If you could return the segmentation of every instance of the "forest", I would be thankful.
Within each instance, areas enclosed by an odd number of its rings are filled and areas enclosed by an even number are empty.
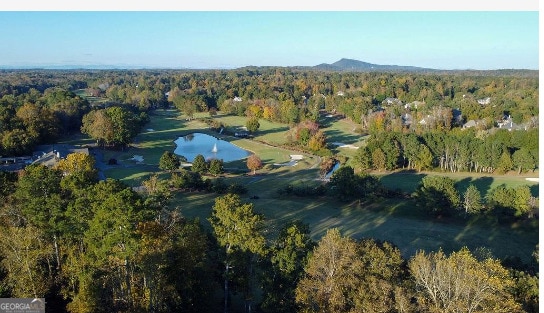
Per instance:
[[[353,238],[332,227],[320,238],[312,238],[310,225],[300,220],[289,221],[277,230],[270,230],[265,216],[243,197],[249,187],[216,176],[229,172],[218,160],[193,162],[191,169],[180,169],[182,159],[166,152],[155,167],[160,175],[149,176],[138,189],[112,178],[100,179],[93,155],[73,153],[53,167],[31,164],[18,171],[0,170],[0,297],[46,297],[48,311],[66,312],[392,312],[538,312],[538,244],[529,261],[518,258],[499,259],[485,247],[452,251],[419,251],[407,258],[394,243],[377,238]],[[385,187],[374,173],[401,171],[447,173],[484,173],[493,175],[533,173],[538,178],[538,71],[409,73],[341,72],[288,68],[259,67],[228,70],[0,70],[0,156],[6,158],[31,155],[38,145],[56,143],[76,135],[91,138],[97,150],[128,150],[155,112],[173,108],[186,120],[201,118],[214,132],[227,127],[214,117],[219,114],[243,117],[251,134],[259,131],[259,120],[280,123],[289,128],[283,148],[319,156],[323,176],[336,162],[343,164],[328,181],[309,189],[291,185],[277,191],[280,197],[336,198],[340,201],[378,202],[382,199],[412,199],[427,219],[490,220],[501,225],[538,225],[538,196],[527,186],[500,186],[483,195],[472,185],[461,194],[450,177],[437,175],[425,177],[412,195]],[[336,154],[324,131],[326,114],[348,120],[366,144],[349,157]],[[203,221],[185,217],[175,201],[176,193],[204,192],[215,200],[205,227]],[[262,168],[261,160],[248,158],[250,172]]]

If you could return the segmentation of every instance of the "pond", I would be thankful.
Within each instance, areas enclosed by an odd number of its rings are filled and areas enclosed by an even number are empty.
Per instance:
[[[177,146],[173,152],[177,155],[184,156],[188,162],[192,162],[197,155],[199,154],[203,155],[206,160],[217,159],[221,159],[225,162],[228,162],[243,159],[251,155],[251,153],[228,142],[206,134],[200,133],[193,133],[179,138],[175,140]]]
[[[325,175],[325,180],[330,180],[331,177],[334,172],[340,168],[340,162],[336,162],[332,169]]]

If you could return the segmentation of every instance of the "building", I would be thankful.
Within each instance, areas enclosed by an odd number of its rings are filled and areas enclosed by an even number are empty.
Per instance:
[[[42,164],[51,167],[55,166],[61,159],[65,159],[68,154],[75,153],[80,153],[89,154],[89,148],[77,148],[73,146],[64,144],[55,144],[53,145],[45,145],[37,146],[33,154],[32,160],[33,160],[32,164]]]

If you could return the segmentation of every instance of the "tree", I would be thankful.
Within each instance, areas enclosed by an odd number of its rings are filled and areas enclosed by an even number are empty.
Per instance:
[[[425,176],[422,180],[420,185],[415,194],[418,203],[430,211],[436,214],[446,213],[450,210],[459,208],[461,201],[458,192],[455,188],[455,182],[450,178],[446,176]]]
[[[200,154],[199,154],[197,155],[196,155],[192,163],[192,171],[198,173],[203,173],[207,171],[208,165],[205,160],[204,156]]]
[[[501,265],[499,260],[488,258],[479,262],[466,247],[458,251],[446,256],[442,251],[434,252],[427,254],[423,251],[418,251],[408,264],[410,272],[418,290],[419,303],[433,312],[467,312],[471,313],[484,312],[521,312],[519,307],[508,290],[514,286],[508,271]]]
[[[2,256],[0,263],[7,274],[3,281],[11,290],[12,296],[24,298],[32,297],[37,298],[44,298],[53,283],[52,278],[53,274],[45,265],[53,261],[52,247],[40,228],[32,226],[22,227],[15,227],[9,226],[1,228],[0,235],[0,253]]]
[[[255,213],[251,203],[242,203],[240,197],[234,194],[226,194],[226,195],[215,199],[215,203],[212,209],[212,214],[209,220],[212,226],[215,236],[220,244],[225,250],[224,295],[224,309],[225,313],[228,311],[229,284],[228,285],[233,254],[240,252],[249,252],[255,254],[264,254],[265,239],[262,234],[263,222],[263,216]]]
[[[44,165],[39,164],[35,164],[26,167],[17,183],[17,188],[14,195],[24,217],[29,224],[43,231],[45,237],[54,244],[57,267],[61,267],[61,261],[59,249],[59,238],[65,231],[68,225],[65,215],[66,206],[65,201],[62,197],[60,184],[61,180],[61,172],[57,170],[48,168]]]
[[[372,154],[368,147],[364,146],[365,147],[360,147],[357,151],[354,157],[355,164],[362,170],[366,170],[371,169],[372,165]]]
[[[79,278],[80,288],[90,290],[92,297],[105,297],[101,300],[112,306],[108,309],[117,311],[124,307],[133,312],[138,305],[135,290],[137,279],[136,263],[138,254],[142,246],[137,230],[139,223],[151,220],[152,212],[145,206],[142,198],[131,188],[116,180],[108,179],[93,186],[93,194],[89,195],[92,217],[87,221],[88,225],[84,231],[82,244],[85,248],[85,256],[86,268],[83,274],[92,276]]]
[[[346,200],[354,196],[356,192],[356,179],[353,168],[349,166],[342,166],[332,174],[329,184],[336,195],[342,200]]]
[[[313,151],[318,151],[321,149],[325,148],[326,144],[326,138],[324,133],[320,130],[319,130],[312,136],[308,142],[308,148]]]
[[[353,307],[352,299],[348,295],[350,291],[356,290],[359,282],[357,277],[353,270],[362,266],[361,262],[357,256],[357,245],[355,241],[348,237],[342,237],[338,229],[334,228],[328,230],[314,249],[312,254],[305,269],[305,274],[298,284],[295,291],[297,304],[301,307],[303,312],[321,312],[325,313],[342,312],[349,312]]]
[[[502,154],[499,160],[499,162],[497,166],[497,171],[498,169],[499,173],[503,173],[503,174],[509,171],[513,168],[513,163],[509,152],[505,150]]]
[[[382,149],[380,148],[376,148],[372,153],[372,159],[373,167],[378,170],[380,170],[385,169],[386,163],[386,157]]]
[[[531,209],[532,209],[530,205],[531,193],[529,186],[523,185],[524,186],[519,186],[514,189],[515,196],[513,202],[514,209],[515,211],[514,216],[519,217],[528,215]]]
[[[533,157],[529,151],[525,148],[521,148],[521,149],[515,151],[513,155],[512,156],[513,165],[517,167],[518,167],[518,173],[519,175],[523,171],[533,170],[535,166],[535,161]]]
[[[55,167],[57,169],[63,172],[65,176],[63,178],[61,184],[65,189],[69,185],[72,190],[75,188],[84,188],[91,184],[98,182],[98,172],[95,166],[95,160],[93,156],[85,153],[72,153],[67,155],[65,159],[61,159]]]
[[[426,169],[430,169],[432,166],[433,157],[431,152],[427,146],[423,144],[419,144],[419,151],[414,159],[414,165],[418,171],[420,171]]]
[[[256,170],[262,168],[263,166],[261,159],[257,156],[257,155],[253,154],[249,156],[246,162],[248,169],[252,170],[254,175],[256,174]]]
[[[252,117],[246,121],[246,128],[247,128],[249,132],[255,132],[259,129],[260,125],[259,120],[257,117]]]
[[[482,209],[482,204],[481,195],[479,191],[474,185],[470,184],[467,189],[463,196],[463,206],[465,210],[466,213],[471,214],[479,213]]]
[[[175,170],[179,169],[179,168],[181,164],[180,158],[175,154],[169,151],[165,151],[162,155],[159,161],[159,168],[167,171],[172,172]]]
[[[304,272],[304,268],[307,262],[309,254],[315,245],[310,236],[310,230],[308,225],[299,221],[295,221],[286,225],[281,229],[278,237],[274,242],[270,250],[269,257],[270,262],[269,265],[270,269],[264,271],[265,277],[263,290],[264,296],[261,306],[265,312],[295,312],[297,307],[295,301],[295,289]]]
[[[143,121],[141,116],[137,116],[126,108],[113,106],[105,109],[93,111],[90,112],[83,117],[81,131],[97,141],[97,143],[102,145],[106,144],[119,145],[123,146],[128,145],[137,134]]]
[[[208,172],[214,176],[216,176],[222,174],[224,170],[223,165],[223,161],[218,159],[212,159],[210,162]]]

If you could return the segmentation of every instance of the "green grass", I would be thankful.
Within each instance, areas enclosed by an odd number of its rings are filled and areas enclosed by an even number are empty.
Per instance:
[[[202,132],[219,137],[256,154],[264,161],[265,169],[259,170],[255,176],[249,174],[244,160],[226,163],[225,168],[234,170],[237,174],[226,175],[227,184],[235,182],[245,185],[249,191],[242,200],[254,203],[256,211],[265,215],[269,236],[273,237],[282,225],[296,219],[309,223],[313,238],[317,241],[330,227],[338,227],[342,233],[356,238],[371,237],[392,242],[398,246],[407,258],[419,249],[435,251],[441,248],[447,251],[453,251],[467,245],[471,250],[486,245],[497,257],[518,256],[528,263],[538,240],[538,220],[530,224],[500,225],[489,221],[479,220],[467,221],[431,220],[417,208],[412,200],[388,199],[370,203],[343,203],[330,198],[305,198],[278,196],[277,190],[289,184],[302,185],[315,185],[322,182],[317,181],[320,158],[306,154],[304,159],[292,167],[279,167],[272,164],[287,162],[290,154],[302,154],[264,144],[257,140],[282,144],[286,142],[287,126],[260,120],[261,127],[255,135],[255,140],[223,136],[211,131],[204,122],[197,119],[188,121],[173,110],[158,110],[151,115],[151,121],[135,139],[134,144],[124,151],[99,150],[104,161],[114,157],[122,164],[110,167],[105,173],[107,177],[119,179],[131,186],[138,186],[153,173],[159,172],[158,161],[164,151],[174,151],[174,139],[192,132]],[[458,186],[462,191],[471,183],[475,184],[483,195],[496,186],[503,184],[510,187],[525,184],[532,186],[533,193],[538,191],[538,184],[526,181],[525,177],[477,175],[462,173],[409,173],[397,172],[385,174],[376,173],[387,188],[413,192],[425,175],[447,175],[459,181]],[[187,218],[198,218],[206,227],[210,227],[208,220],[216,194],[200,192],[176,193],[171,206],[180,208]],[[330,143],[335,141],[363,146],[365,138],[353,133],[353,125],[342,120],[331,120],[326,131]],[[245,117],[218,115],[217,119],[232,127],[245,126]],[[66,141],[73,144],[92,144],[86,136],[75,136]],[[129,159],[134,155],[143,155],[145,164],[137,164]],[[351,157],[357,150],[347,149],[336,149],[338,153]],[[199,113],[194,117],[208,117],[207,113]],[[249,199],[254,195],[258,195],[260,199]]]
[[[368,204],[355,202],[345,203],[326,198],[316,198],[279,197],[271,190],[265,193],[255,192],[262,188],[248,183],[249,193],[243,197],[243,201],[253,203],[256,211],[265,215],[268,235],[273,238],[282,226],[293,220],[301,220],[309,224],[313,240],[319,240],[329,228],[338,227],[343,235],[355,238],[365,238],[370,237],[391,242],[399,247],[405,258],[412,256],[417,250],[434,251],[442,249],[446,252],[456,251],[465,245],[472,251],[479,247],[488,247],[496,257],[518,256],[525,262],[530,262],[532,252],[538,242],[537,223],[518,225],[500,225],[476,220],[464,222],[445,220],[434,220],[418,218],[420,213],[411,201],[384,200],[379,203]],[[182,214],[189,218],[197,218],[210,230],[210,226],[207,219],[210,215],[216,194],[189,193],[187,194],[177,194],[175,202],[179,204]],[[254,200],[248,198],[256,193],[261,198]],[[263,185],[271,182],[262,180]]]
[[[527,177],[538,177],[538,173],[529,174],[521,176],[515,175],[497,175],[466,173],[456,173],[446,172],[442,173],[432,172],[417,173],[413,172],[405,172],[401,171],[397,172],[384,174],[378,172],[373,174],[379,176],[381,182],[386,188],[394,190],[398,189],[404,192],[411,193],[415,191],[425,176],[430,175],[437,175],[450,177],[456,181],[456,186],[460,193],[464,193],[470,184],[475,185],[484,198],[492,190],[497,187],[503,185],[509,188],[513,188],[524,185],[529,185],[533,196],[539,197],[538,183],[526,180]]]

